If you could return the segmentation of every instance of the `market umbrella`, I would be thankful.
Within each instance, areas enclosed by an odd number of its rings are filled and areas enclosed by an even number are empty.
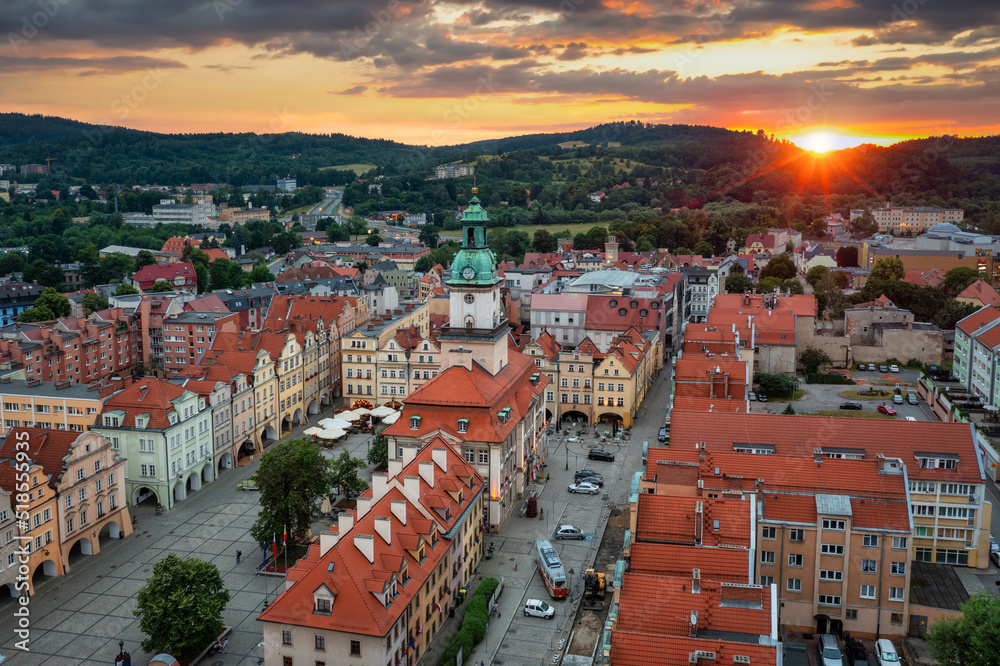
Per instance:
[[[324,431],[324,428],[312,427],[305,430],[303,434],[315,436],[321,435]]]
[[[395,412],[388,416],[383,419],[383,423],[388,425],[393,423],[399,419],[401,412]]]
[[[355,414],[362,415],[366,415],[371,414],[371,410],[368,409],[363,407],[358,407],[353,410]]]
[[[329,429],[325,429],[324,433],[325,432],[329,438],[334,439],[338,439],[345,436],[348,433],[344,430],[339,428],[331,428]]]
[[[348,421],[348,422],[357,420],[362,416],[356,412],[352,411],[346,411],[336,415],[337,419]]]
[[[339,420],[335,418],[323,418],[325,419],[321,419],[318,423],[320,426],[325,427],[329,424],[337,420]]]
[[[325,428],[329,429],[334,428],[347,429],[352,427],[352,423],[349,421],[337,418],[339,419],[326,419],[323,424]]]
[[[325,496],[321,503],[320,512],[324,514],[328,514],[332,510],[332,506],[329,497]]]
[[[395,413],[397,411],[387,406],[381,406],[371,410],[370,415],[374,417],[383,418]]]
[[[340,432],[344,432],[336,429],[321,429],[320,432],[315,435],[317,438],[325,440],[334,440],[339,437],[334,433]]]

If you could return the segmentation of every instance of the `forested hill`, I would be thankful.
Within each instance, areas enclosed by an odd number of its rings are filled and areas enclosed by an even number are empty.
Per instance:
[[[121,127],[111,127],[86,123],[54,116],[47,116],[38,114],[32,115],[17,113],[0,113],[0,148],[57,141],[70,137],[77,137],[87,133],[115,131],[130,132],[139,132]]]

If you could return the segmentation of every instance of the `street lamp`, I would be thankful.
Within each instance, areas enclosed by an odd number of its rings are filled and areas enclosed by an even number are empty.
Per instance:
[[[568,471],[568,440],[565,444],[566,456],[566,463],[565,470]]]

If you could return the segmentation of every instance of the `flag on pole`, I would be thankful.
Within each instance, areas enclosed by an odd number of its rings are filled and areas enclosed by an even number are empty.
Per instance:
[[[283,547],[287,547],[287,526],[288,525],[284,526],[283,539]]]
[[[276,535],[273,535],[273,552],[275,559],[277,556],[277,552]]]
[[[266,564],[266,548],[262,548],[262,569]]]

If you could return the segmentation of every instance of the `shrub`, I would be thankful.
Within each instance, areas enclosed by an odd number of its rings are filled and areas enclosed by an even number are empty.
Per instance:
[[[848,385],[853,385],[857,383],[855,381],[847,378],[842,375],[838,374],[812,373],[806,375],[806,383],[813,384],[825,384]]]
[[[485,637],[489,618],[489,600],[500,583],[498,579],[490,577],[483,580],[472,595],[466,600],[467,608],[461,626],[445,650],[439,662],[439,666],[451,666],[454,662],[455,656],[461,647],[464,656],[470,655],[475,645]]]

